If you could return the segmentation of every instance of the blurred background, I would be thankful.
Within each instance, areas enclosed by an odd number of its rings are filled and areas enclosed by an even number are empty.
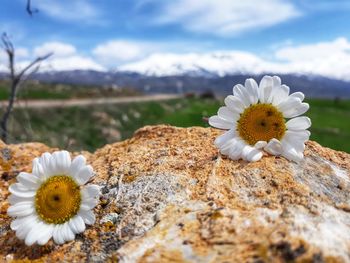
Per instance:
[[[311,139],[331,148],[350,152],[350,0],[244,0],[106,0],[102,1],[82,0],[2,0],[0,12],[0,30],[2,34],[0,56],[0,113],[2,138],[9,143],[36,141],[71,150],[86,150],[93,151],[103,145],[131,137],[135,130],[145,125],[158,124],[168,124],[185,127],[190,126],[208,126],[203,118],[213,115],[223,103],[223,98],[232,92],[232,87],[250,77],[259,81],[264,74],[276,74],[294,91],[303,91],[311,107],[307,114],[313,122]]]

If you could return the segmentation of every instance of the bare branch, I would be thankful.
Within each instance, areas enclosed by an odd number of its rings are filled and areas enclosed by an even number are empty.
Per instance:
[[[14,66],[14,61],[15,51],[13,45],[8,36],[6,33],[7,32],[4,32],[1,37],[3,48],[6,53],[7,53],[9,60],[9,66],[11,78],[14,78],[15,71]]]
[[[39,57],[38,57],[23,69],[22,70],[17,76],[21,79],[24,74],[31,68],[35,65],[47,59],[54,54],[52,53],[54,52],[51,52],[43,56]]]
[[[39,10],[35,8],[33,9],[31,5],[31,0],[27,0],[26,10],[29,15],[32,16],[34,16],[32,15],[39,12]]]
[[[19,86],[25,75],[28,71],[34,67],[33,73],[39,69],[39,64],[43,61],[50,57],[54,53],[50,53],[44,56],[38,57],[21,70],[19,73],[16,73],[15,68],[15,50],[13,45],[10,39],[6,33],[3,33],[1,39],[3,48],[5,52],[8,56],[9,63],[10,77],[10,91],[9,102],[0,122],[1,132],[1,139],[6,143],[8,135],[7,126],[8,120],[12,111],[17,92]]]
[[[14,53],[14,48],[12,43],[9,38],[9,37],[6,32],[4,32],[1,37],[3,47],[6,52],[9,52]]]

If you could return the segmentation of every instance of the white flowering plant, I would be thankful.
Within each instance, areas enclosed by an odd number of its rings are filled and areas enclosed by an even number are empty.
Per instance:
[[[20,239],[24,240],[26,245],[30,246],[35,243],[42,245],[46,244],[52,236],[55,243],[62,244],[68,241],[74,240],[76,234],[81,233],[87,228],[85,224],[92,225],[95,221],[95,216],[92,210],[98,203],[100,192],[99,186],[93,184],[85,185],[91,178],[94,174],[92,167],[86,164],[84,156],[80,155],[71,160],[70,154],[66,151],[57,151],[53,153],[44,153],[41,157],[33,159],[33,167],[31,173],[21,172],[17,177],[17,183],[12,184],[9,188],[11,194],[9,197],[10,206],[7,211],[10,216],[14,218],[10,226],[16,232],[16,236]]]
[[[278,156],[282,156],[292,161],[298,162],[302,160],[304,156],[305,142],[310,138],[310,131],[306,130],[311,126],[311,120],[305,116],[299,116],[306,112],[309,108],[308,104],[304,102],[304,94],[300,92],[289,94],[290,90],[288,86],[281,83],[281,79],[277,76],[264,76],[258,85],[254,79],[247,79],[244,86],[240,84],[233,86],[233,95],[230,95],[225,98],[225,106],[219,108],[217,115],[213,116],[209,118],[209,124],[214,127],[228,131],[216,138],[215,144],[223,155],[226,155],[233,160],[242,159],[251,162],[257,161],[261,159],[264,151],[270,154]]]

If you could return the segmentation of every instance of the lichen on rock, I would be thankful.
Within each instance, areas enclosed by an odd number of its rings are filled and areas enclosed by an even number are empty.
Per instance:
[[[20,171],[30,172],[32,159],[43,152],[55,150],[38,143],[14,145],[0,144],[1,179],[0,184],[0,261],[10,261],[19,259],[40,260],[48,262],[106,262],[294,262],[350,262],[350,154],[332,150],[310,141],[306,145],[305,158],[299,165],[280,157],[266,155],[258,162],[233,161],[220,155],[213,144],[214,139],[222,132],[216,129],[195,127],[189,128],[179,128],[161,125],[145,127],[137,131],[131,139],[106,146],[91,154],[83,152],[97,173],[92,182],[101,185],[102,193],[99,205],[95,209],[96,223],[73,241],[61,246],[55,245],[51,240],[47,245],[26,247],[22,241],[18,240],[9,226],[11,219],[6,215],[8,188]]]

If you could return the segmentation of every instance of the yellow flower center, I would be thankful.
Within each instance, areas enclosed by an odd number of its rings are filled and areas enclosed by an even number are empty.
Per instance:
[[[81,202],[81,198],[80,189],[76,182],[69,176],[61,175],[50,177],[46,182],[45,181],[37,191],[35,199],[35,207],[38,214],[41,219],[47,223],[61,224],[67,221],[77,214],[79,210]]]
[[[248,144],[253,145],[259,141],[267,141],[267,142],[273,138],[280,140],[285,133],[286,129],[285,121],[283,115],[277,108],[270,104],[255,104],[245,109],[245,111],[241,115],[238,124],[237,129],[241,138],[243,138]]]

